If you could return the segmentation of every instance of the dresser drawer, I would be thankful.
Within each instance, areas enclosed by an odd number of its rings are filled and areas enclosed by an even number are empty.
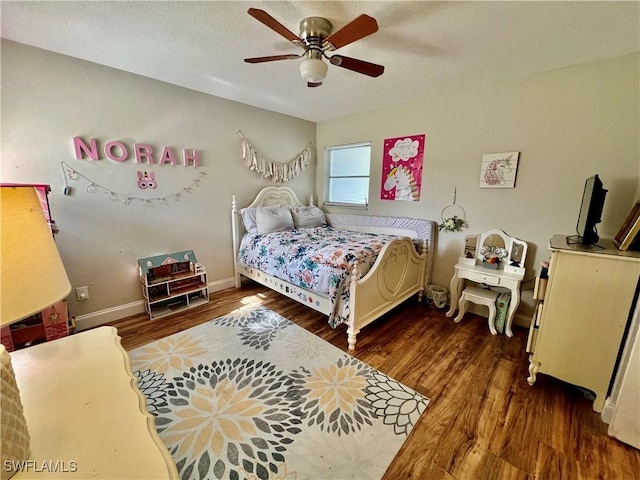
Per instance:
[[[490,273],[481,272],[473,271],[465,272],[464,277],[472,281],[480,283],[484,283],[488,285],[495,286],[500,285],[500,276],[490,274]]]

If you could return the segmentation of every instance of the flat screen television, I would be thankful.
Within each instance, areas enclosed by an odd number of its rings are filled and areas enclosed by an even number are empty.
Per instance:
[[[601,222],[601,218],[607,190],[603,188],[603,184],[597,173],[586,180],[582,198],[581,205],[576,228],[582,245],[592,245],[598,243],[599,237],[597,230],[597,224]]]

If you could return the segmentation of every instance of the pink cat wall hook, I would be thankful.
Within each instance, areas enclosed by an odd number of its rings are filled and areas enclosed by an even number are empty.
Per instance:
[[[155,179],[155,173],[150,171],[150,173],[138,171],[137,173],[138,179],[138,187],[141,189],[153,189],[157,188],[157,183]]]

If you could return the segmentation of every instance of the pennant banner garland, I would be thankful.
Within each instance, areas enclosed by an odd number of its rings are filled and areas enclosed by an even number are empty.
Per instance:
[[[87,183],[85,190],[90,193],[101,191],[106,195],[109,200],[116,201],[120,201],[125,205],[129,205],[135,202],[140,202],[146,206],[150,206],[154,203],[159,203],[163,205],[168,205],[168,199],[179,201],[183,193],[191,194],[194,188],[201,186],[206,175],[206,171],[199,172],[199,176],[193,180],[189,185],[174,193],[157,197],[144,198],[116,192],[90,179],[65,163],[61,161],[61,165],[65,178],[65,195],[69,195],[72,191],[68,180],[77,181],[83,180]],[[149,189],[155,189],[157,186],[153,172],[150,176],[146,173],[138,172],[138,178],[137,183],[139,188],[144,190]]]
[[[301,153],[294,159],[286,163],[278,163],[265,158],[263,155],[255,150],[254,146],[249,143],[239,130],[236,131],[242,140],[242,156],[248,168],[261,174],[265,178],[270,178],[275,182],[286,182],[294,178],[304,171],[311,159],[311,143],[309,143]]]

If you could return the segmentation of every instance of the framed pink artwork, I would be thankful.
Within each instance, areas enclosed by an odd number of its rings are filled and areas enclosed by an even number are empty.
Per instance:
[[[416,202],[420,200],[425,140],[425,134],[385,139],[383,148],[381,196],[381,200],[395,200]]]

